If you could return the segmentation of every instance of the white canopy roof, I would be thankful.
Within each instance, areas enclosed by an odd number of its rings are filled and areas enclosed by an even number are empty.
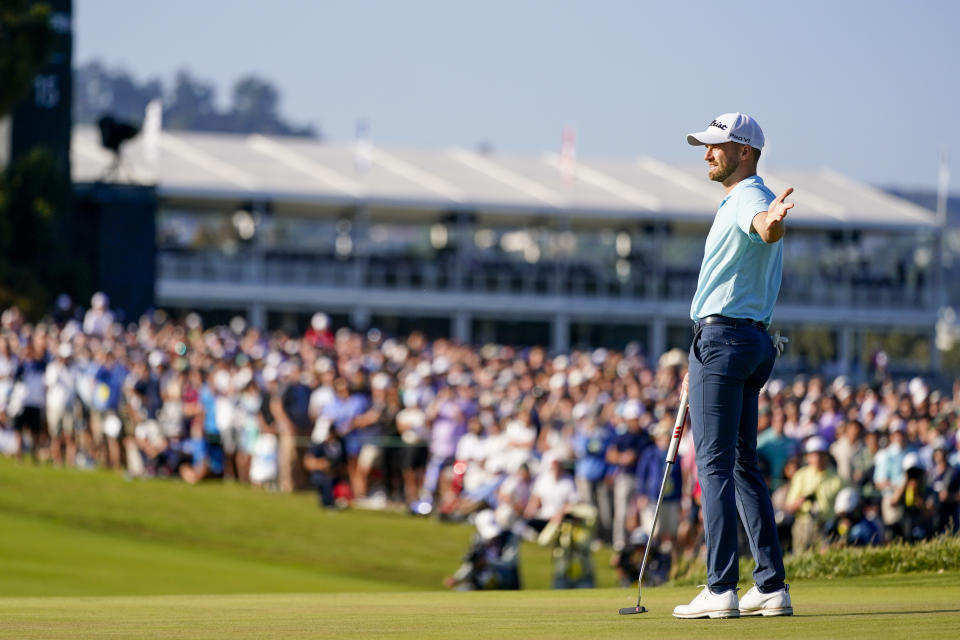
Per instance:
[[[724,194],[721,188],[706,179],[704,167],[668,164],[648,156],[629,158],[579,158],[572,165],[553,153],[538,155],[482,154],[465,148],[417,149],[283,137],[162,131],[154,148],[148,148],[141,135],[124,146],[124,162],[114,181],[156,184],[160,198],[263,200],[297,203],[362,204],[410,209],[463,210],[505,213],[699,222],[708,223]],[[774,193],[793,185],[791,224],[812,228],[911,229],[936,227],[934,213],[831,170],[761,172]],[[93,183],[104,176],[114,157],[101,146],[96,126],[82,125],[74,127],[71,152],[73,181]]]

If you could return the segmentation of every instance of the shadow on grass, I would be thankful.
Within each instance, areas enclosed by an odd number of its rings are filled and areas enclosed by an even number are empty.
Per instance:
[[[846,617],[867,616],[922,615],[948,613],[960,613],[960,609],[938,609],[936,610],[893,611],[887,612],[878,611],[870,612],[830,613],[818,614],[795,614],[795,617]]]

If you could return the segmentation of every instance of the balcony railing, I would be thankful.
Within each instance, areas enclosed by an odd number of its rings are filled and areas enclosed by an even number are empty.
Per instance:
[[[213,252],[187,252],[163,250],[158,252],[158,278],[166,282],[244,283],[373,289],[466,292],[506,295],[559,296],[659,300],[690,300],[696,287],[697,268],[653,268],[638,261],[630,264],[629,271],[618,275],[612,266],[584,261],[557,262],[541,261],[534,263],[471,257],[459,260],[451,256],[432,260],[402,257],[339,258],[335,255],[279,253],[225,255]],[[932,288],[924,283],[896,283],[889,279],[861,277],[840,278],[823,275],[802,275],[785,270],[779,302],[800,305],[874,309],[931,309],[933,304]]]

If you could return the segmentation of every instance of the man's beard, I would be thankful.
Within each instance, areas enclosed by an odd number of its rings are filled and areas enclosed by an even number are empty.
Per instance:
[[[738,169],[739,163],[739,158],[738,158],[728,160],[727,166],[716,165],[718,166],[711,168],[708,174],[710,179],[714,181],[723,183],[728,178]]]

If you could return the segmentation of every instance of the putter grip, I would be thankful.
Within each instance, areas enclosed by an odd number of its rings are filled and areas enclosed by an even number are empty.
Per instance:
[[[681,391],[680,403],[678,409],[677,416],[671,440],[666,457],[666,462],[672,464],[675,462],[678,448],[683,432],[688,406],[688,391],[685,384]]]

